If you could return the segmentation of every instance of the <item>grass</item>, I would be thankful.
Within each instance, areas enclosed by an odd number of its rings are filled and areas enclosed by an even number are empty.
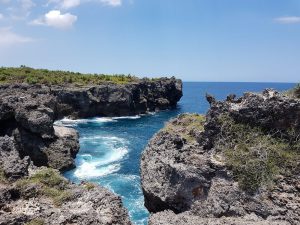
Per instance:
[[[300,156],[300,151],[299,144],[276,138],[271,135],[264,132],[259,128],[234,122],[229,116],[222,116],[218,119],[222,127],[219,140],[216,144],[216,148],[224,152],[226,164],[232,171],[234,177],[238,182],[242,189],[250,193],[255,193],[261,186],[271,187],[275,178],[279,175],[290,175],[296,173],[299,168]]]
[[[200,132],[204,130],[205,116],[197,114],[180,114],[177,119],[172,120],[166,124],[164,128],[163,127],[163,131],[173,134],[178,134],[189,142],[196,141],[196,133]]]
[[[291,89],[284,93],[287,94],[289,96],[297,98],[300,98],[300,83],[297,85],[295,85],[297,86]]]
[[[22,190],[26,190],[26,188],[30,185],[34,184],[39,187],[38,191],[36,194],[39,196],[45,196],[51,198],[53,201],[54,205],[59,207],[61,205],[66,201],[70,200],[72,197],[72,193],[68,190],[67,189],[67,181],[55,170],[49,168],[45,168],[28,178],[25,178],[21,180],[17,181],[16,185],[18,189]]]
[[[97,186],[93,183],[87,182],[84,184],[84,187],[88,190],[92,190]]]
[[[0,168],[0,183],[6,183],[7,181],[7,179],[4,172],[2,168]]]
[[[35,218],[37,219],[34,219],[29,222],[25,223],[25,225],[44,225],[45,223],[43,219]]]
[[[72,85],[94,85],[101,84],[107,82],[118,84],[125,84],[133,82],[139,80],[137,77],[129,75],[116,75],[94,74],[84,74],[66,71],[53,71],[45,69],[35,69],[24,66],[17,68],[0,67],[0,84],[23,83],[34,84],[57,85],[69,84]]]

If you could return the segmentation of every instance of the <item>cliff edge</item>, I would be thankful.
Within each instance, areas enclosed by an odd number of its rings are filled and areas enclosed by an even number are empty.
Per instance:
[[[183,114],[172,120],[159,132],[152,138],[142,155],[141,162],[141,173],[142,187],[145,198],[145,205],[151,213],[149,225],[164,224],[259,224],[286,224],[295,225],[300,223],[300,173],[300,99],[286,96],[273,90],[266,90],[262,93],[245,93],[243,97],[236,99],[234,95],[228,96],[226,101],[216,101],[213,96],[207,95],[207,99],[211,106],[206,116],[191,114]]]

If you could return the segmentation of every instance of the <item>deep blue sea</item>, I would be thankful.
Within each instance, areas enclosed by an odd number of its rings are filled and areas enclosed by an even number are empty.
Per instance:
[[[76,161],[77,168],[66,173],[65,176],[74,182],[79,182],[83,180],[91,181],[106,187],[122,197],[123,203],[128,210],[131,220],[138,225],[147,224],[147,219],[149,214],[143,205],[143,195],[140,187],[139,166],[140,155],[149,140],[157,131],[163,127],[165,122],[181,113],[188,112],[205,113],[208,109],[208,104],[205,99],[205,93],[213,94],[218,99],[225,99],[228,94],[234,93],[240,96],[243,92],[250,91],[261,91],[266,88],[274,88],[281,91],[292,87],[296,84],[284,83],[231,83],[185,82],[183,86],[184,95],[178,105],[177,109],[151,114],[131,117],[107,118],[96,118],[76,120],[72,120],[64,119],[57,122],[66,126],[73,127],[79,131],[80,135],[80,150],[77,156]]]

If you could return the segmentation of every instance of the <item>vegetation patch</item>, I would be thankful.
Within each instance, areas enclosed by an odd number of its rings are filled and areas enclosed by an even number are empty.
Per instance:
[[[84,182],[84,187],[88,190],[92,190],[97,186],[95,184],[90,182],[86,182],[85,184]]]
[[[190,142],[192,141],[196,141],[196,135],[204,130],[205,117],[204,115],[194,114],[181,114],[175,119],[174,119],[167,123],[163,129],[163,131],[173,134],[177,134],[181,136],[183,138]]]
[[[0,183],[6,183],[7,182],[7,178],[6,177],[3,169],[1,167],[0,169]]]
[[[45,223],[43,219],[36,218],[38,219],[34,219],[29,222],[28,222],[24,225],[44,225]]]
[[[68,190],[67,186],[67,182],[56,170],[48,168],[45,168],[28,178],[27,178],[17,181],[16,185],[18,189],[19,189],[24,192],[31,186],[33,186],[37,187],[37,193],[34,193],[40,196],[45,196],[51,198],[53,201],[54,205],[59,206],[61,205],[72,198],[72,193]]]
[[[300,84],[298,84],[298,86],[297,84],[295,88],[294,86],[294,88],[287,91],[286,94],[291,97],[300,98]]]
[[[267,134],[257,127],[252,127],[248,125],[237,123],[227,115],[218,118],[221,125],[221,132],[215,147],[224,153],[227,166],[232,170],[234,178],[237,180],[242,189],[248,192],[253,193],[263,186],[271,187],[272,184],[277,175],[291,175],[296,173],[299,168],[300,160],[300,151],[299,144],[289,142],[285,140],[274,137],[270,134]]]
[[[93,85],[102,84],[108,82],[119,84],[126,84],[140,80],[136,77],[131,75],[126,75],[122,74],[118,75],[92,74],[85,74],[66,71],[54,71],[43,69],[35,69],[24,66],[19,67],[21,68],[14,68],[0,67],[0,84],[23,83],[34,84],[57,85],[64,85],[66,84],[83,86],[81,85]]]

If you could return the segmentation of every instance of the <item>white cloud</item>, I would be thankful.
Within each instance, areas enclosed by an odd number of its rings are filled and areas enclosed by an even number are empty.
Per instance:
[[[63,6],[61,7],[67,9],[75,7],[80,5],[80,0],[63,0],[61,4]]]
[[[115,6],[116,7],[117,6],[121,6],[122,4],[122,0],[100,0],[100,2],[106,5]]]
[[[0,13],[0,19],[1,21],[4,17],[3,14]]]
[[[300,24],[300,17],[292,16],[288,16],[290,17],[280,17],[275,19],[276,22],[282,24]]]
[[[0,47],[6,47],[17,44],[30,42],[35,41],[31,38],[27,37],[14,33],[11,29],[12,28],[0,28]]]
[[[21,20],[25,19],[30,15],[32,8],[36,6],[36,4],[31,0],[22,0],[8,1],[4,1],[2,0],[3,3],[9,3],[7,8],[6,9],[10,17],[11,18],[17,20]]]
[[[43,25],[50,26],[56,28],[63,29],[67,29],[73,26],[73,25],[77,20],[77,16],[73,15],[69,13],[62,14],[59,10],[52,10],[47,13],[41,18],[35,20],[31,22],[31,24],[36,25]]]
[[[57,7],[63,9],[68,9],[79,6],[81,4],[81,0],[49,0],[46,6],[47,6],[52,3],[56,4]]]

